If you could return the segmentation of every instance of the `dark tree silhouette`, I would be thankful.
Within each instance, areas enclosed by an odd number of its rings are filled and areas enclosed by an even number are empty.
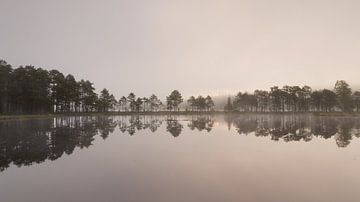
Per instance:
[[[341,80],[339,81],[337,81],[335,85],[334,90],[337,96],[338,100],[339,106],[344,112],[348,112],[352,111],[352,107],[353,107],[352,103],[352,99],[351,94],[352,96],[352,91],[348,84],[345,81]]]
[[[230,97],[228,97],[227,102],[227,103],[224,107],[224,111],[229,112],[229,111],[233,111],[233,107],[232,102]]]
[[[158,111],[161,104],[162,104],[160,99],[157,96],[153,94],[153,95],[150,96],[149,101],[150,106],[150,110],[154,112],[154,111]]]
[[[122,96],[118,102],[120,107],[120,110],[125,111],[127,111],[127,98],[124,96]]]
[[[172,91],[170,95],[166,98],[167,105],[167,109],[171,111],[177,111],[175,110],[179,111],[179,106],[183,101],[183,100],[182,96],[178,90],[173,90],[175,91]]]
[[[100,96],[98,100],[97,101],[97,107],[99,112],[107,112],[111,109],[113,109],[117,102],[114,96],[112,94],[111,95],[107,89],[103,89],[100,94]]]
[[[136,105],[135,100],[136,102],[136,97],[134,93],[131,92],[128,96],[127,99],[128,103],[129,101],[130,109],[131,111],[135,111],[136,109]]]
[[[116,103],[114,96],[104,91],[99,98],[95,92],[95,89],[90,81],[86,80],[77,81],[71,74],[65,76],[60,72],[56,70],[52,70],[48,71],[41,68],[36,68],[33,66],[21,66],[18,68],[12,69],[11,65],[0,59],[0,114],[30,114],[53,113],[86,112],[110,111]]]
[[[187,102],[191,109],[191,111],[194,111],[194,109],[196,105],[196,100],[194,96],[191,96],[187,101]]]
[[[7,62],[2,60],[0,60],[0,113],[6,113],[10,111],[10,91],[11,75],[13,70],[11,66],[12,65],[7,64]]]
[[[141,98],[137,98],[135,102],[135,110],[138,112],[140,112],[143,106],[142,107],[143,101]]]

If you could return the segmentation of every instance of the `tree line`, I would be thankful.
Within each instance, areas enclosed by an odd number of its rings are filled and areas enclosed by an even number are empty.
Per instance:
[[[57,70],[47,70],[29,65],[14,68],[4,60],[0,60],[0,114],[30,114],[53,113],[88,112],[107,112],[111,111],[134,112],[180,111],[180,104],[184,102],[181,93],[177,90],[172,91],[166,98],[165,104],[154,94],[149,97],[138,97],[132,92],[127,96],[123,96],[118,100],[106,89],[101,90],[99,95],[96,93],[94,85],[90,80],[83,80],[77,81],[72,74],[65,75]],[[213,109],[214,103],[209,95],[205,99],[201,96],[195,99],[192,95],[190,103],[191,109],[200,111]]]
[[[170,95],[166,97],[166,103],[164,104],[157,96],[153,94],[149,98],[143,97],[144,98],[138,97],[137,99],[135,94],[131,92],[127,97],[123,96],[119,101],[120,111],[131,112],[154,112],[167,110],[168,111],[180,111],[180,106],[184,101],[182,94],[177,90],[175,90],[170,93]],[[200,95],[196,98],[192,95],[187,101],[188,106],[184,106],[186,111],[210,111],[214,110],[215,103],[209,95],[205,97]]]
[[[72,74],[65,75],[57,70],[47,70],[28,65],[29,66],[21,66],[17,68],[12,68],[12,66],[5,61],[0,60],[0,113],[5,114],[25,114],[48,113],[84,112],[101,112],[108,111],[116,102],[115,98],[107,89],[103,89],[98,96],[92,82],[85,80],[76,81],[76,80]]]
[[[290,86],[286,85],[281,88],[277,86],[271,87],[269,91],[263,90],[256,90],[252,93],[240,92],[236,95],[233,101],[229,97],[224,109],[226,111],[259,112],[332,112],[336,111],[347,112],[359,112],[360,108],[360,92],[358,91],[353,92],[348,83],[342,79],[336,82],[333,90],[328,89],[316,90],[312,90],[312,88],[308,86]]]
[[[93,83],[88,80],[83,80],[77,81],[72,74],[65,75],[57,70],[47,70],[29,65],[14,68],[4,60],[0,60],[0,114],[29,114],[52,113],[87,112],[107,112],[111,111],[130,112],[180,111],[180,109],[197,112],[208,111],[214,111],[215,104],[210,95],[204,97],[200,95],[197,97],[191,96],[184,104],[184,99],[181,93],[177,90],[172,91],[166,98],[164,103],[154,94],[149,97],[138,97],[132,92],[127,96],[123,96],[118,100],[106,89],[101,90],[99,94],[96,93]],[[360,91],[353,91],[345,81],[341,80],[336,82],[334,89],[313,90],[308,86],[290,86],[286,85],[281,88],[277,86],[271,87],[269,91],[265,90],[256,90],[252,93],[243,92],[239,92],[232,101],[229,97],[224,111],[261,112],[331,112],[336,111],[351,112],[360,110]]]

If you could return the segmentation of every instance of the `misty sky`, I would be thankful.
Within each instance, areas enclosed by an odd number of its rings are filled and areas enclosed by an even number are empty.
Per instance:
[[[360,0],[192,0],[101,0],[96,1],[86,0],[0,0],[0,57],[15,66],[28,64],[49,69],[57,69],[65,73],[71,73],[78,79],[84,78],[94,82],[97,90],[106,87],[117,96],[126,95],[131,91],[140,96],[147,96],[154,93],[162,97],[174,89],[178,89],[186,95],[202,93],[223,94],[240,90],[267,89],[271,86],[288,84],[295,85],[309,84],[318,88],[333,86],[336,80],[345,78],[353,87],[360,84]]]

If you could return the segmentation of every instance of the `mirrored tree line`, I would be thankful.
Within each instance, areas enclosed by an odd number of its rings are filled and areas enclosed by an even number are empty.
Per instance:
[[[122,133],[127,133],[130,135],[134,135],[138,132],[142,130],[146,130],[148,129],[152,132],[156,132],[162,125],[164,122],[166,125],[166,131],[175,137],[177,137],[182,133],[184,126],[183,127],[184,121],[187,125],[190,130],[205,131],[209,132],[212,130],[215,120],[209,116],[203,116],[203,115],[187,117],[183,120],[178,116],[150,116],[146,115],[144,116],[123,116],[119,118],[118,122],[119,128]]]
[[[258,137],[269,137],[274,141],[282,140],[286,142],[297,141],[303,141],[307,142],[312,140],[314,137],[318,137],[326,139],[334,138],[338,147],[344,147],[348,146],[353,138],[360,138],[360,119],[352,117],[344,118],[346,117],[331,117],[309,116],[305,115],[301,116],[297,115],[296,116],[288,115],[250,115],[248,116],[226,116],[225,119],[228,125],[229,131],[233,126],[238,133],[244,135],[252,134]]]
[[[17,166],[28,166],[34,163],[40,163],[49,160],[55,160],[66,154],[70,155],[74,152],[75,148],[87,148],[92,145],[92,143],[97,135],[101,136],[105,140],[109,134],[113,133],[117,125],[117,124],[112,118],[103,116],[82,116],[80,117],[59,117],[52,119],[26,120],[22,121],[4,121],[0,122],[0,171],[4,170],[12,163]]]
[[[345,81],[341,80],[336,82],[333,90],[326,89],[318,90],[313,90],[308,86],[284,86],[280,88],[277,86],[271,87],[269,91],[263,90],[256,90],[252,93],[240,92],[236,95],[232,102],[230,97],[224,109],[226,111],[257,112],[332,112],[336,111],[347,112],[352,112],[354,111],[359,112],[360,106],[360,92],[358,91],[353,92],[349,86]]]
[[[97,137],[105,140],[114,132],[117,127],[121,133],[132,136],[141,131],[146,132],[155,133],[165,124],[163,131],[174,137],[179,137],[184,131],[184,125],[190,130],[203,131],[203,134],[216,134],[211,132],[216,122],[218,117],[203,115],[178,117],[180,116],[137,116],[88,116],[66,117],[59,117],[51,119],[46,119],[15,121],[4,121],[0,122],[0,171],[4,170],[12,164],[19,166],[29,166],[35,163],[41,163],[47,160],[55,160],[61,157],[65,154],[69,155],[73,153],[76,148],[82,149],[90,147]],[[276,141],[282,140],[285,142],[302,141],[309,142],[315,137],[327,139],[334,138],[338,147],[347,147],[353,139],[360,137],[360,118],[344,118],[309,116],[275,115],[254,115],[234,116],[224,116],[224,120],[229,129],[234,128],[237,134],[246,135],[254,135],[257,137],[270,137],[271,140]]]
[[[0,121],[0,171],[4,170],[13,164],[19,167],[24,166],[29,166],[35,163],[41,163],[47,160],[53,161],[61,157],[65,154],[69,155],[73,153],[76,148],[82,149],[90,147],[93,143],[96,137],[106,140],[115,130],[117,126],[122,133],[127,133],[133,136],[137,131],[149,129],[152,132],[156,132],[163,122],[167,123],[166,131],[175,137],[179,136],[183,130],[183,126],[176,117],[159,118],[158,116],[120,116],[116,117],[104,116],[74,116],[70,117],[58,117],[51,119],[43,119],[16,121]],[[204,130],[205,126],[197,121],[191,127],[192,131],[196,128],[200,131]],[[207,131],[212,130],[207,128]]]
[[[338,147],[345,147],[349,145],[352,139],[360,137],[360,118],[330,117],[325,117],[302,115],[272,115],[244,115],[240,116],[234,115],[226,115],[224,119],[229,129],[234,128],[238,134],[244,135],[253,134],[258,137],[269,137],[274,141],[282,140],[286,142],[297,141],[309,141],[316,137],[327,139],[334,138]],[[148,117],[146,116],[138,116],[124,117],[118,122],[121,131],[130,135],[135,135],[138,131],[145,130],[149,128],[151,132],[155,132],[165,121],[166,125],[166,131],[177,138],[182,132],[184,127],[183,124],[187,122],[187,127],[191,130],[204,131],[211,132],[214,126],[215,120],[215,116],[197,115],[180,121],[178,116],[161,117],[155,116]]]

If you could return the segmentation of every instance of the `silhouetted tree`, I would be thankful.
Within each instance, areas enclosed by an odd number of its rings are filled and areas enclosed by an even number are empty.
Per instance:
[[[151,95],[149,99],[150,109],[152,111],[157,111],[159,108],[161,104],[161,100],[155,95],[153,95],[155,94]]]
[[[210,96],[208,95],[205,99],[205,104],[208,111],[214,110],[213,109],[215,105],[214,102]]]
[[[135,110],[138,112],[140,112],[142,108],[143,100],[141,98],[137,98],[137,100],[135,102]]]
[[[320,91],[314,91],[311,95],[311,103],[315,110],[316,111],[321,111],[322,107],[322,92]]]
[[[268,107],[270,99],[269,94],[267,91],[260,90],[256,90],[254,93],[255,98],[257,101],[258,107],[261,112],[263,112],[267,111],[269,106]]]
[[[183,101],[182,95],[181,95],[179,91],[175,90],[173,91],[172,91],[170,95],[166,98],[167,104],[167,106],[168,110],[172,111],[173,110],[179,110],[179,106]]]
[[[328,112],[332,111],[333,109],[337,104],[337,99],[336,95],[333,91],[326,89],[325,89],[321,92],[322,94],[322,98],[321,100],[322,104],[321,104],[323,107],[323,111]]]
[[[7,113],[11,110],[10,107],[11,107],[10,102],[11,104],[10,95],[10,91],[11,75],[13,70],[11,66],[12,65],[7,64],[7,62],[3,60],[0,60],[0,114],[3,113]]]
[[[64,99],[65,101],[64,105],[66,113],[67,112],[71,112],[76,111],[74,112],[78,111],[76,110],[80,104],[80,101],[79,88],[78,84],[73,76],[69,74],[65,78],[65,87],[64,85],[65,91]]]
[[[227,103],[224,107],[224,111],[228,112],[233,110],[233,107],[232,102],[230,97],[228,97],[227,102]]]
[[[124,96],[122,96],[118,103],[119,103],[120,107],[123,111],[127,111],[127,98]]]
[[[276,86],[272,87],[271,86],[270,95],[270,105],[271,111],[273,111],[277,112],[281,110],[283,105],[283,92]]]
[[[150,103],[150,100],[148,98],[144,97],[142,98],[143,104],[143,111],[145,112],[148,107]]]
[[[206,110],[206,99],[202,96],[198,96],[195,101],[195,105],[197,109],[197,110],[202,111]]]
[[[234,108],[235,108],[239,111],[243,111],[247,112],[252,111],[256,111],[257,107],[257,100],[255,96],[251,94],[245,93],[243,93],[239,92],[236,96],[234,101],[233,104]]]
[[[90,112],[94,110],[96,106],[95,105],[97,101],[97,95],[94,91],[95,89],[90,81],[86,80],[88,81],[81,80],[78,85],[79,85],[80,103],[81,107],[83,112]]]
[[[187,101],[187,102],[191,109],[191,111],[195,111],[194,110],[196,104],[196,101],[194,96],[191,96]]]
[[[127,99],[129,103],[130,107],[131,112],[132,111],[135,111],[136,110],[136,106],[135,102],[136,98],[135,94],[131,92],[128,96]]]
[[[100,94],[99,98],[97,102],[98,111],[101,112],[107,112],[115,106],[117,102],[114,96],[112,94],[111,95],[107,89],[103,89]]]
[[[352,101],[352,91],[348,84],[344,81],[342,80],[338,80],[340,81],[337,81],[334,88],[334,92],[336,93],[338,101],[339,107],[345,112],[351,112],[353,108]]]
[[[63,112],[65,107],[65,98],[66,94],[65,83],[65,78],[63,74],[56,70],[52,70],[49,72],[50,78],[50,83],[51,97],[52,105],[53,105],[55,109],[54,111],[57,112]]]
[[[37,69],[32,66],[26,66],[24,67],[20,67],[14,70],[11,75],[11,86],[10,91],[12,110],[10,110],[14,113],[24,113],[28,114],[35,113],[42,113],[50,111],[50,104],[51,102],[49,97],[50,89],[50,80],[47,71],[40,68]]]

